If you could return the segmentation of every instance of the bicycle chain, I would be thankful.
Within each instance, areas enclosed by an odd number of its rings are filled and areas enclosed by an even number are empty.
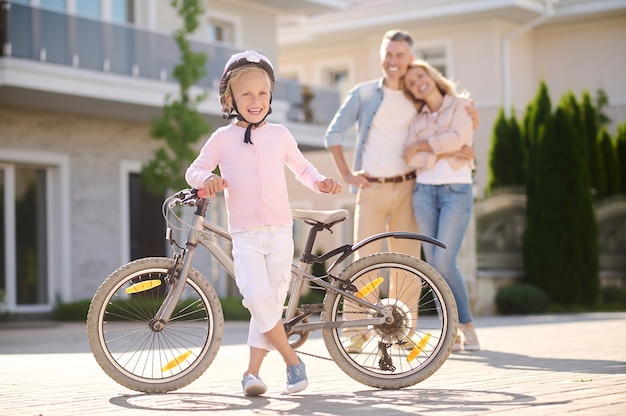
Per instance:
[[[334,360],[332,358],[328,357],[326,357],[310,353],[304,351],[296,350],[298,354],[320,359],[334,362]],[[368,368],[371,370],[380,370],[380,368],[373,367],[369,366],[371,367],[365,367],[363,368]],[[395,367],[394,370],[392,371],[395,371]]]
[[[298,350],[297,353],[315,358],[318,358],[324,360],[333,361],[333,359],[329,357],[326,357]]]

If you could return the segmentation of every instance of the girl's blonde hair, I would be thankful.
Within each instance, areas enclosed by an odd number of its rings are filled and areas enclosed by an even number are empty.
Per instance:
[[[442,95],[449,95],[455,97],[469,97],[469,93],[467,91],[457,92],[457,83],[447,78],[427,62],[421,59],[417,59],[412,61],[407,68],[407,72],[413,68],[421,68],[434,80],[435,84]],[[424,100],[415,98],[407,88],[405,84],[404,75],[401,80],[401,83],[404,93],[411,102],[413,102],[419,112],[425,104]]]
[[[270,86],[270,94],[274,88],[274,83],[267,71],[258,65],[249,64],[247,65],[243,65],[231,70],[228,77],[226,78],[224,92],[219,97],[219,101],[222,107],[222,111],[225,117],[231,114],[235,110],[234,105],[234,100],[232,96],[232,85],[236,83],[245,73],[258,72],[264,74],[267,79]]]

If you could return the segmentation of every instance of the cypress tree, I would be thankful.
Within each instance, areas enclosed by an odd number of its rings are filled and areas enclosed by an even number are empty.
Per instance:
[[[526,228],[524,236],[523,255],[526,278],[530,283],[543,287],[540,283],[544,278],[544,257],[537,255],[550,250],[550,246],[544,246],[543,235],[548,228],[550,224],[544,221],[546,217],[542,216],[542,172],[539,172],[541,156],[540,138],[551,134],[551,102],[545,82],[541,82],[537,93],[533,101],[528,104],[524,120],[524,141],[527,147],[526,186],[527,203],[526,208]]]
[[[512,150],[511,171],[511,185],[525,186],[525,172],[527,161],[527,150],[524,145],[521,128],[513,112],[507,123],[508,127]]]
[[[512,152],[511,144],[509,139],[508,124],[505,116],[504,109],[501,108],[499,112],[495,123],[491,139],[491,147],[489,157],[489,178],[486,192],[491,193],[495,189],[509,183],[510,179],[508,166],[513,157]]]
[[[613,196],[618,194],[620,189],[620,184],[619,169],[616,152],[610,135],[606,128],[602,127],[599,134],[600,156],[601,163],[604,167],[606,181],[605,182],[605,197]]]
[[[537,159],[536,169],[542,185],[535,194],[535,216],[528,225],[529,235],[525,249],[528,258],[527,271],[531,281],[546,291],[553,301],[565,305],[595,302],[599,292],[597,234],[592,201],[586,175],[572,174],[581,170],[586,171],[586,163],[581,155],[582,139],[576,133],[569,96],[564,98],[545,128],[540,129],[539,144],[541,157]]]
[[[572,94],[562,101],[560,107],[565,115],[564,126],[555,132],[563,135],[561,142],[563,146],[567,146],[568,139],[575,150],[569,163],[565,159],[561,171],[561,188],[564,198],[569,198],[567,205],[571,212],[562,226],[564,236],[569,231],[570,237],[567,241],[568,250],[563,255],[562,263],[573,266],[572,271],[578,271],[580,278],[580,288],[570,302],[591,305],[599,299],[600,291],[599,266],[598,228],[595,216],[594,197],[588,161],[591,153],[595,154],[597,166],[601,166],[599,159],[599,145],[595,109],[587,93],[587,100],[583,100],[583,106],[579,106]],[[580,121],[581,119],[587,127],[577,131]],[[592,122],[587,124],[584,119],[588,116],[580,114],[588,114]],[[603,179],[600,179],[602,192],[604,193]],[[572,234],[582,238],[571,238]],[[571,131],[567,131],[567,126],[571,127]],[[572,171],[577,173],[572,176]]]
[[[489,179],[487,189],[488,194],[499,187],[512,186],[524,186],[524,172],[526,160],[526,152],[522,140],[522,134],[517,121],[514,115],[506,119],[504,110],[500,109],[494,128],[491,139],[491,148],[489,158]]]
[[[552,108],[547,86],[545,81],[540,81],[539,89],[533,101],[529,106],[527,110],[528,114],[526,121],[525,132],[527,141],[530,146],[539,141],[539,129],[546,124],[551,117]]]
[[[618,166],[618,170],[619,182],[620,188],[619,193],[626,195],[626,123],[620,124],[617,129],[616,142],[616,155]]]
[[[585,142],[585,154],[589,176],[590,185],[594,191],[594,195],[596,199],[604,198],[606,194],[605,185],[605,171],[602,166],[599,154],[598,137],[598,113],[592,101],[591,97],[586,90],[582,97],[581,111],[582,131]]]
[[[521,125],[522,135],[522,143],[527,154],[531,146],[530,145],[529,133],[530,127],[530,116],[532,107],[534,103],[532,101],[527,104],[525,113],[524,114]]]
[[[595,104],[596,111],[597,117],[597,124],[598,128],[607,127],[611,122],[610,118],[604,111],[605,107],[607,107],[609,102],[608,97],[605,91],[601,88],[596,91]]]
[[[526,229],[524,234],[523,257],[526,279],[530,283],[542,288],[546,287],[546,283],[549,258],[544,254],[550,252],[551,248],[547,240],[543,238],[550,226],[549,220],[547,216],[542,215],[543,208],[542,204],[543,198],[542,191],[545,187],[536,185],[542,183],[539,179],[544,174],[538,169],[542,167],[540,163],[542,147],[538,143],[534,143],[529,150],[526,193],[527,197],[526,210]],[[542,138],[553,133],[552,123],[549,119],[546,124],[539,129]]]

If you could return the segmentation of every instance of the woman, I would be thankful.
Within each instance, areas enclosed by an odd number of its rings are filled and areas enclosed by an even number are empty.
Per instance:
[[[465,110],[471,101],[457,93],[455,84],[447,79],[425,61],[415,60],[409,66],[403,80],[404,91],[414,103],[418,111],[409,128],[409,138],[404,154],[405,161],[416,169],[417,176],[413,199],[414,214],[421,233],[437,238],[448,246],[446,250],[430,244],[423,245],[426,260],[444,276],[453,293],[458,307],[460,330],[454,350],[476,351],[481,348],[474,328],[465,278],[458,267],[457,259],[463,238],[472,215],[473,203],[473,183],[472,172],[475,168],[473,160],[449,155],[465,146],[471,146],[473,141],[472,119]]]

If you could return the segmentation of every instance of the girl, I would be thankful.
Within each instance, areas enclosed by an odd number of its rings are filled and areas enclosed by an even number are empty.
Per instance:
[[[292,221],[284,170],[286,164],[300,182],[314,191],[335,194],[341,191],[341,185],[333,179],[321,175],[314,166],[305,159],[289,131],[282,125],[269,123],[264,120],[271,111],[270,105],[274,83],[274,71],[269,59],[253,51],[246,51],[232,56],[225,66],[220,84],[220,101],[225,118],[236,118],[232,123],[215,131],[204,146],[199,155],[186,171],[186,181],[194,188],[204,189],[208,197],[214,197],[217,192],[224,191],[228,216],[228,226],[233,238],[233,254],[237,285],[243,297],[243,304],[251,313],[248,340],[250,355],[248,367],[243,376],[242,385],[245,395],[253,396],[265,393],[268,388],[259,376],[261,364],[269,349],[277,349],[287,365],[287,391],[295,394],[308,386],[305,366],[290,346],[282,322],[282,315],[290,280],[293,254]],[[219,164],[221,176],[212,173]]]

